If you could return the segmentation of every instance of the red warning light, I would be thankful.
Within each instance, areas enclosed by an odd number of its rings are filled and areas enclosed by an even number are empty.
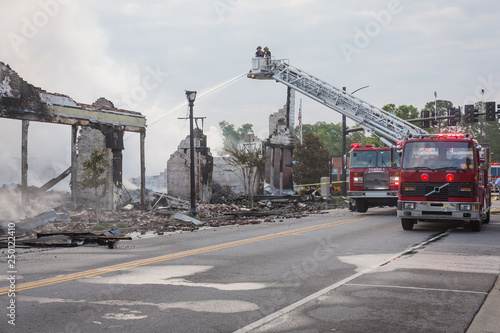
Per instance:
[[[359,148],[360,146],[360,144],[358,143],[355,143],[351,144],[351,147],[354,148]]]
[[[428,181],[429,177],[428,174],[425,173],[421,175],[421,179],[424,181]]]
[[[450,182],[454,180],[454,176],[451,174],[447,174],[446,176],[446,180]]]

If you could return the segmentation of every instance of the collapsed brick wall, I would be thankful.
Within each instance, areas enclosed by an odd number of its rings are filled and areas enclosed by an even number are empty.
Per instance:
[[[214,157],[214,161],[213,182],[215,188],[216,183],[220,188],[229,190],[231,193],[239,195],[240,194],[244,194],[244,188],[241,179],[240,171],[226,162],[223,157]]]
[[[190,138],[188,135],[179,145],[177,150],[172,154],[167,162],[167,187],[169,195],[185,198],[190,198],[191,194],[190,177]],[[208,147],[206,145],[206,137],[200,129],[195,129],[194,145],[196,150],[194,158],[195,170],[195,187],[196,199],[203,202],[210,202],[212,192],[213,158]]]
[[[106,209],[113,210],[120,205],[121,197],[121,192],[116,189],[113,183],[112,175],[113,155],[111,149],[106,148],[106,139],[103,133],[99,130],[88,127],[82,127],[79,132],[79,135],[77,141],[77,149],[78,153],[77,158],[77,179],[81,181],[84,170],[83,163],[89,159],[95,148],[106,153],[106,159],[108,162],[110,167],[108,167],[102,176],[103,178],[107,178],[106,184],[99,187],[98,189],[99,203],[100,209]],[[84,202],[94,208],[95,194],[94,189],[86,188],[82,187],[79,183],[76,187],[76,196],[79,202]]]
[[[293,190],[292,165],[294,141],[294,126],[293,121],[289,118],[293,118],[293,105],[286,104],[283,108],[270,115],[269,120],[269,129],[270,133],[269,137],[264,144],[266,148],[266,153],[267,157],[265,171],[265,182],[271,184],[272,188],[276,189],[280,189],[280,177],[281,169],[283,172],[283,190]],[[270,173],[273,173],[272,178]]]

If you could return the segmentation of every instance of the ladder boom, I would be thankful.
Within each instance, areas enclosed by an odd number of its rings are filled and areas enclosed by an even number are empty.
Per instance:
[[[399,142],[410,135],[427,134],[426,131],[392,114],[370,104],[311,75],[301,70],[290,65],[287,59],[276,60],[275,58],[253,58],[251,70],[247,77],[255,79],[273,79],[286,85],[294,89],[316,101],[344,115],[354,121],[365,130],[375,135],[389,145]]]

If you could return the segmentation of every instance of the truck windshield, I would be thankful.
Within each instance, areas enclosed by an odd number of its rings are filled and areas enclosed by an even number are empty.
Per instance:
[[[391,160],[391,154],[390,150],[380,150],[378,152],[377,167],[384,168],[390,168],[392,167]],[[395,158],[396,168],[399,168],[401,163],[401,152],[396,152],[395,154]]]
[[[460,141],[455,142],[445,141],[416,141],[405,143],[402,165],[402,169],[417,169],[421,168],[432,169],[455,169],[459,170],[474,169],[474,151],[472,142]]]
[[[351,152],[350,161],[350,167],[353,168],[365,168],[372,167],[372,168],[376,166],[377,158],[377,151],[353,151],[355,152]]]

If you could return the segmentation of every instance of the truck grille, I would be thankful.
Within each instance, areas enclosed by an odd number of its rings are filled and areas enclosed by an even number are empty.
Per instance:
[[[389,188],[389,176],[387,172],[371,172],[369,173],[365,173],[364,175],[365,189],[378,190],[388,190]]]
[[[403,187],[403,195],[412,196],[425,196],[428,201],[436,201],[434,200],[445,201],[449,197],[473,197],[474,187],[472,191],[460,191],[460,187],[470,187],[473,185],[469,183],[405,183]],[[404,187],[415,187],[415,191],[406,191]]]

